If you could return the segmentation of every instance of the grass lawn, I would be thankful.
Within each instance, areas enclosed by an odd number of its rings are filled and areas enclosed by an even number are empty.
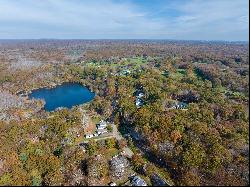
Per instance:
[[[217,87],[213,88],[215,92],[216,91],[217,91],[221,93],[226,93],[227,91],[227,89],[226,88],[221,86],[222,87]]]
[[[109,148],[111,149],[105,149],[104,151],[104,149],[99,152],[105,156],[105,159],[106,157],[108,161],[109,160],[114,156],[117,155],[120,151],[118,149],[114,148]]]
[[[98,124],[100,121],[102,119],[98,116],[93,116],[91,119],[94,124]]]
[[[100,66],[117,67],[121,67],[126,66],[130,64],[135,68],[137,68],[141,65],[148,62],[148,60],[143,58],[144,57],[133,57],[131,58],[126,58],[120,62],[116,63],[107,63],[103,61],[98,62],[94,63],[92,62],[86,63],[86,66]]]
[[[230,90],[225,87],[221,86],[222,87],[217,88],[220,93],[224,93],[230,95],[232,97],[237,97],[235,98],[240,97],[245,97],[245,95],[244,94],[239,92],[235,92]]]
[[[156,173],[161,177],[166,180],[167,180],[167,182],[173,185],[174,185],[174,184],[170,176],[170,174],[165,170],[167,169],[161,168],[160,168],[156,166],[157,170],[156,168]]]
[[[186,75],[186,70],[184,69],[177,69],[177,72],[183,75]]]
[[[177,69],[177,72],[175,73],[170,73],[170,76],[175,79],[179,79],[183,78],[186,74],[186,70],[182,69]]]

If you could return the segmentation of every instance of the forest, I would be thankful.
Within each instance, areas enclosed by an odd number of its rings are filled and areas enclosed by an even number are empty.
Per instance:
[[[134,182],[129,178],[134,175],[138,176],[149,185],[159,185],[159,177],[166,185],[197,186],[211,185],[242,186],[249,185],[249,46],[248,42],[213,42],[191,41],[151,40],[0,40],[0,185],[31,185],[36,186],[49,185],[107,185],[113,183],[123,186]],[[66,82],[78,82],[97,94],[92,102],[74,107],[70,109],[65,108],[50,112],[44,111],[44,101],[31,99],[20,93],[29,93],[34,89],[54,86]],[[88,132],[87,128],[100,119],[104,119],[115,126],[121,138],[97,139],[91,139],[87,141],[84,137]],[[132,152],[132,156],[123,156],[124,148],[128,149]],[[124,169],[119,171],[120,161]]]

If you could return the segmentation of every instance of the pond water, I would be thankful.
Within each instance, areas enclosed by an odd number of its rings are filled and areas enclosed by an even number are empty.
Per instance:
[[[53,88],[43,88],[32,91],[32,92],[29,96],[30,99],[34,98],[37,99],[44,99],[46,103],[45,102],[45,107],[44,105],[46,111],[52,111],[60,107],[72,108],[73,106],[89,102],[90,101],[95,97],[95,93],[92,92],[85,87],[80,84],[76,83],[64,83],[61,85],[57,86]]]

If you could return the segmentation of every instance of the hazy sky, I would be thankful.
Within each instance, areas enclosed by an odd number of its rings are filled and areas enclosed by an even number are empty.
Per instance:
[[[232,41],[239,40],[248,40],[249,30],[249,15],[248,0],[0,0],[0,39],[12,38],[17,39],[29,38],[34,39],[38,38],[83,39],[175,39],[198,40],[228,40]]]

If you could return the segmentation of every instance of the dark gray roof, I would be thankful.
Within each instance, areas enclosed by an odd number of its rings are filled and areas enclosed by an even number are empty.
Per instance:
[[[168,186],[164,179],[162,179],[159,175],[155,174],[152,174],[151,177],[151,181],[154,186]]]
[[[138,176],[135,176],[132,181],[133,182],[131,182],[133,186],[147,186],[146,182]]]

